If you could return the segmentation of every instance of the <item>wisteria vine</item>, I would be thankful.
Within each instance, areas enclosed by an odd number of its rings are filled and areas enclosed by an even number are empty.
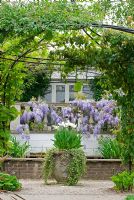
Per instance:
[[[51,107],[44,103],[34,102],[28,102],[29,109],[27,111],[26,108],[20,118],[20,124],[17,128],[17,132],[24,138],[29,139],[29,126],[30,122],[36,123],[38,124],[42,123],[46,124],[45,118],[49,116],[51,120],[51,125],[57,125],[68,120],[68,121],[77,125],[77,130],[85,134],[89,134],[93,133],[94,135],[98,135],[104,128],[111,129],[117,127],[119,124],[119,119],[117,115],[117,110],[116,101],[112,100],[101,99],[101,100],[97,102],[93,101],[92,102],[83,100],[75,100],[70,103],[70,106],[60,108],[60,110],[57,110],[56,107]]]

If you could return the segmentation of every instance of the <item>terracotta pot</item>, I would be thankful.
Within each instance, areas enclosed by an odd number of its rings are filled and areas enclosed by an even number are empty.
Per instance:
[[[70,161],[72,157],[67,151],[62,151],[58,153],[55,153],[54,156],[54,165],[53,176],[58,183],[66,183],[67,179],[67,169],[69,165]]]

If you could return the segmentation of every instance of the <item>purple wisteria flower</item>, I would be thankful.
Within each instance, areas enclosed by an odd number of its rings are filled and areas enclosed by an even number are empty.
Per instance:
[[[98,125],[95,125],[93,132],[93,133],[95,136],[99,134],[100,134],[101,130],[101,125],[97,124]]]
[[[63,118],[67,116],[69,117],[71,115],[72,111],[71,107],[64,107],[63,109],[62,107],[62,112]]]
[[[56,110],[55,112],[52,108],[51,111],[51,116],[54,122],[57,124],[62,122],[62,118],[61,117],[57,115]]]
[[[119,119],[117,115],[113,120],[113,125],[117,126],[119,123]]]
[[[26,124],[28,120],[28,112],[26,111],[25,110],[20,118],[20,124]]]
[[[42,112],[44,116],[49,112],[49,108],[47,104],[41,104],[40,103],[39,108]]]
[[[22,115],[20,120],[22,125],[24,125],[32,121],[33,122],[38,124],[39,123],[45,123],[45,117],[49,115],[52,120],[52,123],[56,125],[66,121],[67,120],[72,123],[77,124],[77,130],[85,134],[86,133],[87,135],[93,132],[95,136],[100,133],[103,128],[112,128],[117,127],[119,123],[119,119],[117,115],[115,114],[116,112],[116,102],[112,100],[102,99],[100,101],[96,102],[94,101],[90,102],[86,100],[75,100],[71,102],[70,107],[63,107],[60,111],[60,112],[54,108],[49,108],[49,107],[46,103],[29,102],[30,110],[28,111],[24,111],[23,115]],[[22,136],[23,137],[27,136],[27,138],[30,137],[26,134],[24,134],[24,128],[23,127],[19,127],[18,131]],[[25,130],[27,130],[26,126]]]
[[[82,124],[83,122],[84,124],[88,123],[88,116],[84,116],[82,120]]]
[[[80,129],[83,134],[86,134],[87,133],[89,129],[88,130],[88,125],[87,124],[85,125],[81,125]]]
[[[43,113],[38,107],[35,107],[33,108],[34,118],[37,123],[41,123],[42,122],[44,118],[44,114]]]
[[[21,125],[17,126],[16,130],[18,134],[20,134],[22,139],[29,140],[30,138],[29,132],[29,128],[28,124],[19,124]]]
[[[34,121],[34,113],[31,111],[30,110],[27,114],[27,120],[30,121]]]

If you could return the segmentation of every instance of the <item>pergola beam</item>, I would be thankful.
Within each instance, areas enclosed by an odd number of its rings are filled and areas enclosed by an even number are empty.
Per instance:
[[[92,27],[101,28],[108,28],[120,31],[129,33],[134,34],[134,29],[126,27],[113,25],[102,24],[96,23],[92,23],[91,25]]]

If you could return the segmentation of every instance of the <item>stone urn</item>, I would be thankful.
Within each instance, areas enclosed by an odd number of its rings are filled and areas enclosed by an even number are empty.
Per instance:
[[[58,182],[56,183],[66,183],[68,177],[67,176],[67,172],[69,164],[71,160],[72,156],[69,152],[65,151],[61,151],[61,152],[54,153],[54,162],[53,175],[52,173],[53,178]]]

